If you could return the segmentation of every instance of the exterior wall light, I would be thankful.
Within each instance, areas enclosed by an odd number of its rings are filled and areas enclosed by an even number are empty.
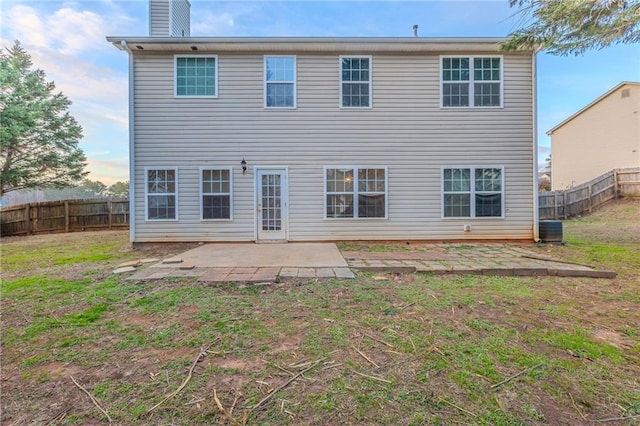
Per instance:
[[[242,174],[245,175],[246,173],[247,167],[247,163],[244,158],[243,158],[240,164],[241,164],[242,168]]]

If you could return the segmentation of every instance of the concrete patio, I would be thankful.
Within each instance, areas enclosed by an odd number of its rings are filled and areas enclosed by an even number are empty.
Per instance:
[[[348,267],[347,263],[335,244],[330,243],[254,244],[227,243],[223,244],[205,244],[174,257],[167,259],[133,275],[130,279],[157,279],[167,277],[179,277],[183,276],[198,277],[198,281],[223,282],[272,282],[279,278],[354,278],[354,274]]]
[[[356,277],[353,271],[372,271],[378,273],[396,273],[467,274],[503,276],[548,276],[571,277],[616,278],[616,272],[597,270],[589,266],[567,262],[537,253],[532,249],[516,245],[500,244],[425,244],[407,249],[401,246],[388,251],[340,251],[334,243],[245,244],[239,243],[205,244],[174,257],[163,260],[145,269],[135,270],[137,265],[125,272],[136,272],[127,279],[134,280],[148,280],[172,277],[191,277],[208,282],[272,282],[283,279],[304,278],[348,279]]]

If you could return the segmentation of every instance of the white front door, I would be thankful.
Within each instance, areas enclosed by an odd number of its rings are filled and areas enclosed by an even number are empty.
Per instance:
[[[286,169],[264,169],[256,168],[257,190],[256,198],[257,204],[257,241],[282,240],[286,240],[287,236],[287,219],[288,215],[287,206],[287,173]]]

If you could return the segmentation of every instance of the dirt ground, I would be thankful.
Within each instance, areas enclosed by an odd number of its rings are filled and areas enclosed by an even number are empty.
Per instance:
[[[109,424],[96,405],[101,405],[113,418],[113,424],[336,424],[593,424],[640,424],[640,260],[634,257],[640,244],[640,202],[629,201],[606,207],[588,217],[565,223],[565,235],[572,245],[538,247],[570,260],[586,259],[623,272],[614,280],[564,278],[434,277],[417,274],[364,274],[349,282],[291,280],[264,286],[228,285],[204,286],[189,280],[171,279],[131,283],[110,274],[117,264],[132,259],[173,257],[196,244],[155,244],[132,250],[125,230],[3,238],[2,298],[1,423],[15,425],[38,424]],[[149,409],[180,387],[192,368],[194,376],[182,390],[149,414]],[[89,315],[96,306],[104,308],[96,318]],[[74,258],[79,251],[95,257]],[[42,291],[22,290],[42,284]],[[417,249],[399,245],[396,250]]]

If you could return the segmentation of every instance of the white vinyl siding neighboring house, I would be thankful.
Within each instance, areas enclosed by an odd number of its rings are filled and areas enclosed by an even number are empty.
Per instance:
[[[498,40],[362,39],[337,39],[329,43],[314,39],[193,39],[172,43],[147,39],[128,39],[127,46],[141,45],[142,50],[132,49],[134,122],[132,130],[134,242],[173,241],[254,241],[268,238],[257,229],[263,207],[260,193],[261,177],[284,179],[283,196],[272,204],[281,215],[284,228],[278,235],[290,241],[352,240],[535,239],[534,59],[532,53],[496,54]],[[499,57],[500,108],[443,108],[442,58],[446,57]],[[174,55],[193,55],[192,46],[197,45],[196,55],[217,57],[217,98],[175,97]],[[172,221],[149,220],[146,215],[145,171],[159,166],[177,169],[177,219]],[[500,182],[469,191],[469,215],[447,215],[443,182],[444,171],[452,168],[498,172]],[[266,105],[265,57],[295,58],[295,108],[271,108]],[[343,108],[344,77],[341,68],[342,58],[368,58],[369,107]],[[202,191],[202,170],[229,170],[229,217],[207,220],[203,215],[203,197],[221,195]],[[478,214],[477,206],[485,200],[488,213]],[[245,159],[247,170],[244,174],[240,162]],[[358,75],[358,84],[367,79]],[[120,39],[109,39],[119,46]]]

